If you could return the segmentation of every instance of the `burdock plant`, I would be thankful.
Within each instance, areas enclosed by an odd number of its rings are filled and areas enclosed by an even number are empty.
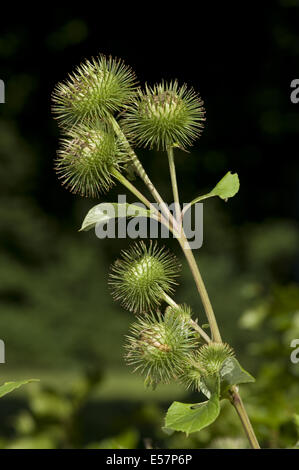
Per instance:
[[[155,387],[160,383],[180,382],[184,386],[203,393],[206,397],[206,401],[193,404],[174,402],[167,411],[164,428],[189,433],[198,431],[215,421],[220,412],[220,401],[228,399],[236,409],[252,448],[260,448],[238,390],[238,384],[254,381],[253,377],[241,367],[231,346],[223,342],[208,294],[183,226],[184,213],[194,204],[214,196],[226,200],[238,193],[239,181],[237,174],[227,173],[209,193],[195,198],[181,210],[174,158],[174,149],[179,148],[185,150],[201,135],[205,120],[205,111],[203,101],[193,89],[174,81],[168,83],[164,81],[151,87],[147,85],[143,88],[137,86],[135,75],[122,61],[101,56],[84,63],[64,82],[57,85],[53,94],[53,111],[59,123],[62,135],[55,166],[58,175],[64,185],[73,192],[89,197],[96,197],[108,191],[115,182],[120,182],[146,206],[141,215],[152,218],[167,226],[177,240],[189,265],[208,320],[208,328],[200,324],[187,304],[177,304],[174,299],[174,293],[181,265],[175,256],[155,242],[135,242],[129,249],[122,252],[120,257],[112,266],[109,277],[109,283],[113,297],[125,308],[136,314],[126,339],[125,361],[144,377],[145,385]],[[174,215],[148,176],[135,152],[136,146],[164,151],[167,155],[175,208]],[[103,210],[105,204],[101,203],[92,208],[84,219],[81,230],[88,230],[109,219]],[[148,200],[129,179],[132,169],[139,176],[152,196],[153,201]],[[116,209],[114,217],[118,217],[121,203],[113,203]]]

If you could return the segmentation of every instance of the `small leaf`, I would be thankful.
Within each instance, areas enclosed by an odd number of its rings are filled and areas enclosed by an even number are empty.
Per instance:
[[[240,185],[239,180],[237,173],[233,174],[229,171],[218,183],[209,194],[211,196],[219,196],[220,198],[225,200],[234,196],[239,190]]]
[[[204,195],[198,197],[193,200],[188,204],[184,206],[182,213],[183,216],[189,208],[196,203],[214,196],[218,196],[226,201],[229,198],[233,197],[239,190],[240,185],[239,180],[237,173],[233,174],[229,171],[217,184],[210,192]]]
[[[188,404],[177,402],[173,402],[168,411],[166,416],[165,425],[166,428],[184,432],[188,435],[189,433],[197,432],[206,427],[216,420],[220,411],[220,404],[218,395],[216,392],[209,400],[202,403],[194,404]]]
[[[235,357],[228,357],[224,362],[220,371],[221,387],[222,395],[230,386],[235,385],[242,383],[247,383],[255,381],[254,377],[244,369],[242,367]]]
[[[40,381],[37,379],[30,379],[21,381],[13,382],[7,382],[0,386],[0,398],[7,394],[24,385],[31,382],[38,381]]]
[[[137,204],[119,203],[102,203],[97,205],[90,209],[85,218],[79,231],[87,231],[93,228],[98,224],[102,223],[106,223],[110,220],[119,217],[154,217],[154,214],[149,210],[145,209]]]

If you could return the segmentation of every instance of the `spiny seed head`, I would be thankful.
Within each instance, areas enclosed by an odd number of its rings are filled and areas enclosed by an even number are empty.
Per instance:
[[[111,56],[107,59],[103,54],[98,57],[86,61],[77,67],[76,71],[69,75],[69,79],[57,85],[52,95],[53,101],[53,105],[52,110],[63,127],[69,127],[80,122],[90,122],[97,117],[105,117],[110,114],[121,110],[132,98],[136,89],[136,79],[134,74],[130,68],[124,64],[122,60],[114,59]]]
[[[136,313],[141,313],[147,311],[153,311],[162,301],[164,292],[169,293],[173,292],[176,279],[180,266],[175,256],[163,248],[159,248],[156,243],[151,242],[148,246],[143,242],[139,242],[130,247],[127,251],[122,251],[121,258],[112,265],[109,283],[112,289],[112,294],[115,299],[120,301],[125,308]]]
[[[146,85],[144,92],[139,89],[137,95],[128,108],[123,119],[123,126],[126,133],[138,145],[151,148],[165,149],[170,146],[176,145],[182,147],[190,145],[194,140],[200,136],[205,118],[205,112],[201,98],[197,95],[193,89],[188,89],[186,85],[179,87],[178,81],[167,83],[163,82],[156,85],[152,88]]]
[[[131,327],[131,335],[127,336],[126,353],[125,358],[127,363],[135,367],[134,372],[139,371],[145,375],[145,384],[154,386],[160,382],[169,383],[172,379],[176,379],[182,373],[185,366],[188,355],[196,348],[197,342],[193,330],[184,322],[179,318],[163,318],[159,312],[154,315],[152,313],[142,317],[138,317],[137,321]]]
[[[98,197],[99,194],[107,192],[114,183],[113,178],[113,171],[120,169],[122,165],[127,159],[126,154],[111,129],[96,119],[92,126],[82,124],[72,128],[66,132],[66,136],[61,141],[61,146],[57,154],[55,165],[56,171],[63,184],[69,188],[71,192],[80,194],[89,197]]]
[[[211,342],[211,343],[202,346],[199,350],[197,355],[197,359],[202,368],[206,370],[207,374],[214,374],[219,372],[222,366],[224,361],[229,357],[234,356],[234,352],[232,348],[228,344],[224,343]]]
[[[200,390],[201,384],[202,372],[199,367],[194,366],[189,363],[190,364],[186,365],[185,369],[181,375],[180,373],[179,379],[180,383],[186,387],[186,389],[190,389],[198,391]]]
[[[179,305],[175,307],[168,306],[165,311],[165,318],[179,317],[181,320],[186,322],[187,324],[190,320],[192,315],[192,311],[191,309],[188,305],[182,304],[184,305]]]

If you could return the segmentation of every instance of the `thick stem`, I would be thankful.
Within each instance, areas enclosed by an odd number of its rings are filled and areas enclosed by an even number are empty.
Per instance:
[[[214,342],[221,342],[221,338],[217,323],[209,297],[196,262],[192,251],[182,227],[181,230],[178,237],[177,237],[187,260],[191,270],[198,290],[201,297],[211,330],[212,335]],[[167,150],[169,165],[173,194],[175,205],[176,219],[180,225],[181,223],[181,213],[179,199],[178,187],[177,182],[173,148],[169,147]]]
[[[209,297],[193,254],[191,248],[185,246],[188,241],[183,239],[179,239],[179,242],[187,259],[203,303],[209,322],[212,334],[213,341],[222,342],[222,341],[218,326]],[[232,386],[229,391],[230,395],[230,400],[237,412],[249,441],[252,448],[259,449],[260,447],[256,437],[252,426],[243,403],[240,394],[239,394],[236,386]]]
[[[212,306],[204,283],[197,264],[194,257],[193,253],[183,231],[182,237],[178,240],[189,265],[204,307],[205,311],[210,327],[212,335],[213,341],[218,342],[222,342],[221,336]]]
[[[260,449],[260,447],[256,437],[254,431],[247,413],[240,395],[236,386],[232,386],[229,391],[230,396],[230,400],[233,406],[234,406],[241,421],[246,434],[252,448],[255,449]]]
[[[126,146],[129,154],[139,175],[143,180],[156,201],[160,206],[163,213],[171,222],[173,226],[173,231],[179,242],[184,253],[192,273],[206,313],[210,327],[213,341],[218,342],[222,342],[221,336],[219,330],[212,306],[206,289],[192,251],[184,232],[179,230],[179,225],[170,212],[167,206],[156,189],[147,175],[134,151],[132,149],[120,127],[115,119],[111,118],[112,125],[116,133]],[[231,401],[237,412],[250,443],[253,448],[258,449],[260,448],[250,421],[241,398],[235,386],[230,388],[230,392]]]
[[[215,315],[206,289],[197,264],[192,251],[186,238],[183,231],[183,238],[179,239],[178,240],[186,257],[202,300],[209,323],[211,329],[213,341],[222,342],[220,333]],[[242,400],[236,386],[232,386],[229,391],[230,395],[230,400],[237,412],[249,441],[252,448],[255,449],[260,449],[260,447],[256,437]]]
[[[135,153],[131,147],[119,125],[115,119],[111,116],[111,123],[116,134],[124,144],[139,175],[141,177],[156,201],[160,204],[161,209],[166,217],[171,223],[176,236],[183,250],[193,275],[197,288],[202,300],[214,341],[217,342],[221,342],[221,337],[211,303],[193,254],[184,233],[183,234],[183,238],[177,222],[173,217],[168,208],[151,181],[148,176]],[[175,168],[171,170],[174,180],[176,190],[177,188],[175,170]],[[174,167],[173,153],[170,153],[171,167]]]

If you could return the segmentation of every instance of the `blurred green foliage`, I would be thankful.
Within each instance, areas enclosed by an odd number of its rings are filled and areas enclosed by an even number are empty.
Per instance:
[[[289,84],[298,67],[298,8],[294,0],[274,1],[271,11],[259,3],[258,14],[249,8],[246,12],[247,22],[223,21],[224,16],[202,11],[201,35],[206,41],[198,41],[198,16],[188,17],[186,34],[163,35],[163,48],[158,32],[153,39],[151,17],[148,25],[142,20],[139,40],[129,18],[124,35],[122,18],[119,34],[99,28],[98,15],[51,6],[47,21],[37,22],[34,14],[18,23],[15,13],[5,20],[0,40],[1,77],[6,83],[6,103],[0,107],[0,337],[6,344],[6,364],[1,364],[1,383],[9,378],[41,377],[41,384],[28,385],[28,389],[0,400],[0,446],[6,448],[133,447],[243,447],[247,445],[234,410],[225,402],[220,418],[209,428],[187,438],[181,432],[168,436],[161,430],[164,414],[172,399],[197,400],[176,388],[150,395],[123,364],[122,347],[132,317],[111,301],[106,282],[109,265],[128,244],[126,240],[97,240],[93,233],[77,233],[84,216],[97,201],[76,198],[60,187],[52,167],[59,134],[50,113],[50,96],[54,86],[84,58],[101,52],[120,56],[133,66],[141,80],[178,79],[189,83],[199,90],[207,106],[207,125],[199,144],[190,155],[180,151],[175,152],[182,200],[187,201],[210,190],[228,170],[239,172],[241,186],[238,196],[229,202],[208,200],[204,207],[204,245],[196,254],[224,337],[235,348],[242,365],[256,377],[257,382],[240,388],[259,438],[263,447],[294,447],[299,439],[298,365],[290,362],[290,341],[298,337],[299,228],[294,219],[298,212],[298,160],[296,150],[298,135],[298,110],[289,100]],[[166,198],[171,198],[167,164],[161,153],[144,151],[140,153],[144,165]],[[202,323],[206,321],[189,271],[185,263],[175,300],[189,303]],[[95,374],[80,375],[81,370],[103,370],[104,376]],[[116,201],[118,187],[108,194],[107,200]],[[165,241],[166,245],[179,252],[173,240]],[[110,383],[105,374],[114,376]],[[239,14],[235,6],[234,18]]]
[[[92,371],[71,384],[64,389],[37,384],[31,385],[27,393],[28,397],[26,408],[10,418],[12,429],[9,437],[1,437],[0,444],[2,448],[107,448],[111,449],[124,448],[244,448],[248,446],[232,406],[226,401],[222,403],[222,413],[213,425],[187,438],[183,433],[165,434],[162,430],[165,411],[168,405],[165,401],[150,401],[146,398],[129,406],[120,405],[117,399],[111,402],[108,395],[96,400],[94,392],[97,386],[101,386],[103,378],[100,371]],[[290,360],[291,349],[290,342],[295,337],[299,338],[299,288],[293,284],[272,289],[266,298],[257,295],[252,301],[252,308],[244,312],[239,321],[240,328],[251,331],[251,338],[246,347],[246,355],[253,356],[260,365],[256,367],[256,383],[240,389],[244,398],[255,429],[262,446],[268,448],[296,448],[299,442],[299,400],[298,389],[299,367]],[[121,391],[118,399],[124,399]]]
[[[294,447],[298,439],[298,414],[299,406],[298,383],[299,371],[298,364],[292,364],[290,357],[292,351],[290,344],[291,340],[299,337],[299,289],[297,284],[277,285],[277,279],[286,269],[280,254],[285,250],[285,237],[281,236],[279,244],[275,238],[271,256],[246,262],[248,269],[243,276],[232,252],[224,258],[223,247],[213,247],[213,254],[206,253],[201,260],[212,288],[212,295],[218,288],[219,312],[221,299],[228,295],[231,300],[221,307],[228,317],[221,318],[227,336],[236,349],[242,362],[256,377],[257,382],[240,388],[259,438],[263,447]],[[100,357],[104,358],[106,368],[116,367],[115,372],[114,399],[108,390],[100,396],[90,397],[90,393],[98,382],[80,379],[82,386],[65,379],[60,387],[52,385],[46,387],[49,377],[38,386],[31,385],[25,411],[15,411],[16,419],[9,415],[9,438],[2,437],[2,447],[90,447],[129,448],[150,446],[166,448],[227,447],[239,448],[247,445],[235,413],[229,403],[223,403],[223,410],[219,419],[209,428],[187,438],[181,432],[168,436],[163,433],[164,414],[173,396],[158,396],[155,401],[142,390],[140,378],[139,398],[132,398],[129,391],[119,385],[117,367],[121,360],[121,338],[111,334],[104,345],[89,343],[88,356],[71,359],[82,366],[98,362]],[[186,279],[178,294],[182,298],[190,298],[194,305],[199,305],[190,280]],[[287,249],[291,255],[290,241],[293,237],[293,256],[297,247],[295,226],[292,235],[286,239]],[[198,397],[190,396],[179,391],[176,399],[199,401]],[[252,239],[259,239],[260,226],[251,228]],[[211,273],[207,267],[217,258],[217,273]],[[80,386],[86,391],[81,401],[76,398]],[[290,228],[281,223],[280,230],[289,233]],[[96,337],[107,334],[100,329],[94,333]],[[92,336],[91,332],[86,331],[86,343]],[[249,249],[244,251],[251,257],[253,252]],[[51,278],[61,283],[57,274]],[[227,231],[224,223],[218,230]],[[39,348],[43,347],[46,353],[47,344],[40,344]],[[85,331],[81,328],[81,345]],[[114,354],[111,358],[111,345],[115,348]],[[35,363],[43,365],[44,357]],[[279,259],[278,272],[274,268]],[[69,347],[77,345],[70,340]],[[25,337],[21,333],[18,341]],[[127,380],[131,380],[127,369]],[[246,243],[239,237],[239,243]],[[18,410],[25,406],[18,404]],[[267,244],[271,244],[271,234]],[[106,385],[104,380],[100,388]],[[80,249],[82,254],[84,242]]]

